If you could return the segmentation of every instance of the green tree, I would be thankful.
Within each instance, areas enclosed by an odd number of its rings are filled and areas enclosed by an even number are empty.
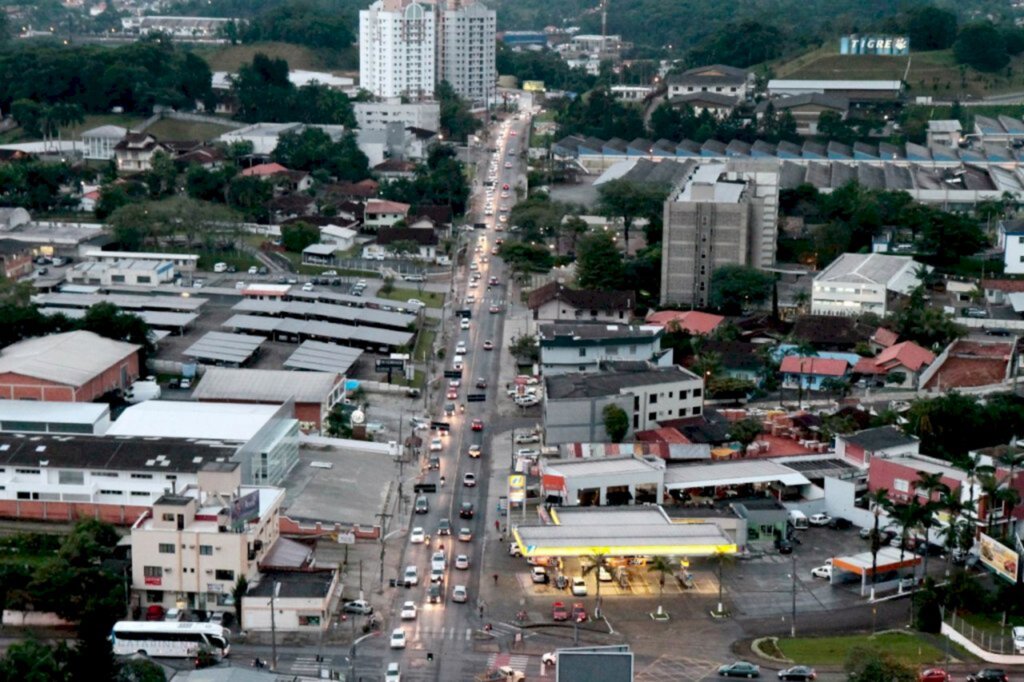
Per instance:
[[[870,543],[870,551],[872,555],[871,588],[871,597],[874,598],[874,591],[877,580],[877,556],[882,546],[882,537],[880,529],[880,519],[884,513],[891,509],[892,503],[888,495],[888,488],[878,488],[865,494],[864,498],[873,516],[873,526],[869,537]]]
[[[746,67],[770,61],[780,54],[784,40],[780,29],[772,25],[749,19],[723,25],[709,36],[688,54],[687,61],[692,66],[720,63],[740,67]],[[742,40],[737,40],[737,36],[742,36]]]
[[[607,404],[602,410],[603,423],[605,431],[611,442],[616,443],[622,442],[629,430],[630,425],[628,416],[624,410],[615,404]]]
[[[319,242],[320,238],[319,228],[304,222],[299,222],[288,225],[281,226],[282,244],[286,250],[296,253],[301,253],[306,247]]]
[[[273,188],[271,184],[256,176],[238,176],[230,180],[227,187],[228,203],[244,215],[247,220],[264,220],[269,214],[269,203],[273,197]]]
[[[151,162],[151,169],[145,175],[145,181],[149,188],[149,197],[156,200],[176,193],[176,183],[178,172],[173,160],[169,155],[162,151],[157,151],[153,156]]]
[[[932,6],[924,6],[912,10],[907,17],[907,30],[911,47],[916,51],[942,50],[951,47],[957,38],[957,18],[955,13]]]
[[[267,9],[248,22],[240,34],[242,41],[248,43],[271,41],[279,41],[303,45],[313,48],[325,48],[336,51],[348,48],[354,42],[351,17],[345,14],[333,11],[327,12],[321,3],[304,2],[292,2]]]
[[[664,203],[669,191],[668,187],[643,183],[637,183],[622,179],[616,179],[601,185],[598,190],[599,197],[598,208],[604,216],[610,219],[621,219],[626,248],[628,252],[630,230],[635,220],[642,217],[655,224],[660,228],[652,231],[658,238],[652,241],[660,241],[660,229]]]
[[[990,21],[982,21],[969,24],[962,28],[953,46],[953,53],[958,63],[970,66],[980,71],[991,72],[999,70],[1006,66],[1009,61],[1006,43],[1002,34]]]
[[[658,612],[662,611],[661,602],[667,577],[673,574],[674,570],[674,565],[671,558],[662,556],[654,556],[647,564],[647,573],[658,573],[659,591],[659,603]]]
[[[763,303],[771,293],[775,281],[769,274],[748,266],[736,265],[724,265],[715,269],[712,274],[710,301],[711,305],[729,315],[739,315],[745,308]]]
[[[440,106],[440,124],[446,140],[465,142],[468,136],[476,132],[482,125],[481,121],[471,114],[469,103],[459,97],[452,86],[446,81],[442,80],[436,84],[434,96]]]
[[[754,418],[749,418],[738,421],[729,424],[729,437],[739,443],[744,450],[749,445],[755,441],[762,432],[762,426],[761,422]]]
[[[11,105],[11,115],[26,135],[37,138],[42,136],[42,120],[43,108],[38,102],[28,99],[21,99],[14,101]]]
[[[509,353],[521,364],[533,364],[539,361],[539,346],[537,338],[534,336],[523,334],[516,337],[513,337],[509,346]]]
[[[13,643],[0,660],[0,680],[23,680],[27,682],[70,682],[76,678],[71,669],[72,651],[62,642],[53,647],[34,638]]]
[[[946,346],[954,340],[967,334],[966,328],[956,323],[952,316],[933,306],[928,301],[923,287],[917,287],[911,294],[895,311],[892,315],[893,328],[901,338],[913,341],[927,348],[938,350]]]
[[[507,242],[502,245],[501,254],[502,258],[514,273],[535,272],[546,272],[550,270],[553,264],[552,256],[547,246],[543,244],[530,244],[522,242]]]
[[[243,597],[247,594],[249,586],[247,578],[243,575],[240,575],[232,588],[232,598],[236,622],[241,629],[242,625],[242,611]]]
[[[846,660],[845,667],[849,682],[914,682],[917,678],[916,672],[887,653],[870,648],[857,647],[851,650]]]
[[[612,235],[603,230],[586,235],[579,241],[576,268],[576,283],[580,288],[606,291],[623,289],[625,283],[622,255]]]

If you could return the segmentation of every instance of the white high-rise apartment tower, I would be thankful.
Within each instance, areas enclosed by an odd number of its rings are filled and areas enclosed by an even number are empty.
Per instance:
[[[496,48],[496,13],[479,2],[454,0],[440,5],[439,53],[437,62],[438,80],[448,81],[458,95],[474,103],[485,105],[493,100],[496,81],[495,52]]]
[[[380,98],[407,97],[414,100],[432,98],[434,93],[436,68],[436,10],[434,5],[412,0],[377,0],[366,10],[360,11],[360,86]]]

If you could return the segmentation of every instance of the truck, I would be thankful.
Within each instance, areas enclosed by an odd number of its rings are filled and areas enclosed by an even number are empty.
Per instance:
[[[475,677],[475,682],[523,682],[526,678],[525,674],[521,671],[516,670],[509,666],[502,666],[496,669],[491,669]]]
[[[125,394],[125,400],[129,403],[133,404],[142,402],[153,399],[159,399],[161,396],[161,389],[155,377],[149,377],[145,380],[139,380],[133,383],[128,389]]]

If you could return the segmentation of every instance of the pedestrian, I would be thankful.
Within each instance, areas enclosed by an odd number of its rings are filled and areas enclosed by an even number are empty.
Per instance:
[[[482,618],[484,614],[484,607],[485,606],[481,605],[478,607],[479,611],[479,617]]]
[[[499,576],[496,572],[493,576],[494,584],[497,585],[499,577]]]
[[[496,531],[500,531],[500,520],[498,520],[496,519],[494,523]]]

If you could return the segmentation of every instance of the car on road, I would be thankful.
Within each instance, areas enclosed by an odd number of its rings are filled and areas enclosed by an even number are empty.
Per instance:
[[[452,416],[455,414],[456,408],[454,402],[446,402],[444,406],[444,411],[447,415]],[[461,371],[461,363],[456,363],[453,367],[457,367],[457,371]]]
[[[400,628],[397,628],[392,631],[390,638],[390,649],[402,649],[406,648],[406,635],[404,629]]]
[[[476,478],[475,473],[469,472],[464,475],[463,480],[463,487],[476,487]]]
[[[451,526],[449,518],[440,518],[438,525],[438,535],[451,535]]]
[[[510,189],[510,185],[507,183],[506,183],[502,185],[502,190],[504,190],[506,191]]]
[[[444,580],[444,569],[435,567],[431,569],[430,576],[430,581],[433,585],[433,583],[442,583]]]
[[[530,458],[539,457],[541,453],[539,449],[531,448],[522,448],[516,451],[517,457],[526,458]]]
[[[487,351],[493,350],[494,346],[492,341],[490,340],[485,340],[483,344],[483,349]]]
[[[522,553],[518,543],[513,541],[509,543],[508,552],[510,556],[517,557],[521,557]]]
[[[448,388],[446,395],[446,400],[458,400],[458,389],[454,388]]]
[[[307,282],[302,285],[302,291],[306,292],[310,292],[314,290],[314,286],[312,282]]]
[[[482,453],[482,448],[480,444],[474,444],[470,445],[467,453],[470,458],[477,458],[481,457]]]
[[[556,601],[552,606],[552,619],[557,622],[567,621],[570,616],[569,612],[564,603],[560,601]]]
[[[465,318],[462,318],[460,322],[460,329],[463,330],[469,330],[470,328],[470,323],[469,319]]]
[[[828,524],[829,528],[836,530],[846,530],[852,527],[852,522],[846,518],[840,517],[833,517]]]
[[[779,679],[795,682],[809,682],[815,680],[817,675],[815,670],[809,666],[798,665],[778,671],[777,675]]]
[[[250,266],[247,271],[249,275],[256,275],[258,274],[258,270],[257,266]]]
[[[442,587],[441,583],[432,583],[429,587],[427,593],[429,603],[440,603],[442,600]]]
[[[416,514],[425,514],[429,512],[429,502],[425,496],[421,495],[416,498],[414,506],[414,510]]]
[[[462,527],[459,531],[457,539],[462,542],[471,542],[473,538],[472,530],[467,527]]]
[[[540,435],[537,433],[524,434],[516,435],[514,439],[514,444],[521,444],[540,443]],[[524,451],[521,448],[520,453]]]
[[[828,580],[830,580],[832,576],[832,565],[822,565],[824,566],[819,566],[812,569],[811,572],[812,577],[821,578]]]
[[[499,305],[495,304],[490,306],[488,310],[490,314],[499,314],[501,309]]]
[[[472,431],[482,431],[484,428],[484,423],[482,419],[476,418],[473,419],[471,427]]]
[[[828,525],[832,521],[832,517],[825,513],[817,513],[812,515],[808,519],[808,524],[816,526],[824,526]]]
[[[780,554],[791,554],[793,551],[793,543],[788,539],[780,536],[775,539],[774,543]]]
[[[400,613],[400,618],[403,620],[414,620],[417,616],[417,607],[414,601],[405,601],[402,606]]]
[[[481,377],[477,379],[475,386],[480,389],[486,389],[488,384],[485,378]]]
[[[446,563],[446,556],[444,550],[439,550],[432,555],[431,560],[431,565],[432,569],[437,569],[444,570]]]
[[[443,450],[443,441],[440,437],[436,437],[431,439],[430,445],[429,447],[430,451],[434,452]]]
[[[461,378],[453,378],[448,381],[448,386],[452,388],[459,388],[461,385]],[[456,354],[464,354],[466,350],[459,351],[457,347]]]
[[[387,665],[384,682],[401,682],[400,664],[397,662],[392,662]]]
[[[467,501],[461,502],[459,513],[460,518],[469,519],[473,519],[475,511],[474,503]]]
[[[740,677],[753,678],[761,676],[759,667],[755,664],[743,661],[738,661],[731,664],[723,665],[719,667],[717,672],[719,676],[728,677]]]
[[[409,542],[412,544],[421,544],[425,543],[425,530],[421,527],[414,527],[411,532]]]
[[[976,673],[966,675],[967,682],[1008,682],[1007,674],[1004,670],[996,668],[983,668]]]
[[[456,556],[454,564],[455,569],[460,570],[468,570],[470,565],[469,559],[467,555],[462,554]]]
[[[921,671],[918,676],[918,682],[950,682],[950,676],[947,671],[941,668],[929,668]]]
[[[511,169],[513,166],[511,162],[505,162],[504,167],[504,168],[509,169]]]
[[[406,567],[403,578],[403,584],[407,587],[415,586],[419,584],[418,571],[415,565],[410,565]]]
[[[574,577],[571,582],[570,592],[574,596],[587,596],[588,591],[585,580],[581,577]]]
[[[574,622],[581,623],[588,621],[588,615],[584,605],[582,602],[575,602],[572,607],[572,618]]]
[[[452,591],[452,601],[458,603],[466,603],[468,600],[468,592],[466,586],[462,585],[455,585]]]

